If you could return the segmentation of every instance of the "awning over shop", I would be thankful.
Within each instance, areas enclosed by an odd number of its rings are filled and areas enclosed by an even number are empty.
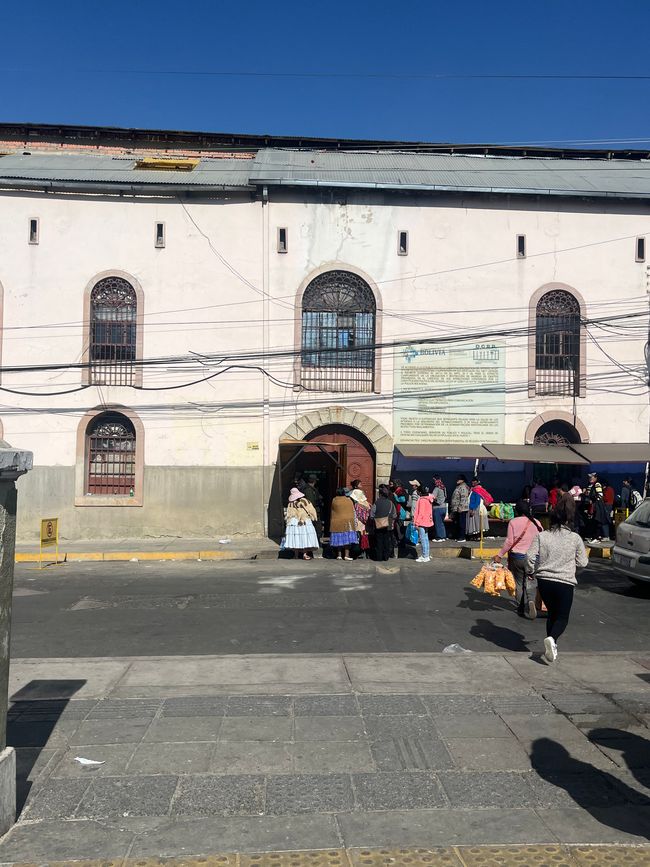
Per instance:
[[[398,444],[396,448],[404,458],[429,459],[476,459],[487,460],[494,459],[507,462],[542,463],[586,466],[590,464],[637,463],[650,462],[650,443],[605,443],[573,444],[569,446],[534,444],[435,444],[420,445]]]
[[[650,443],[589,443],[572,445],[571,448],[581,455],[590,463],[645,463],[650,461]]]
[[[526,445],[508,444],[499,445],[493,444],[488,444],[484,447],[491,455],[501,461],[517,461],[533,463],[563,464],[576,465],[586,465],[591,462],[567,446],[555,445],[527,444]]]
[[[437,459],[457,459],[461,458],[477,459],[488,459],[492,457],[485,446],[473,444],[434,444],[421,445],[401,444],[396,445],[397,450],[406,458]]]

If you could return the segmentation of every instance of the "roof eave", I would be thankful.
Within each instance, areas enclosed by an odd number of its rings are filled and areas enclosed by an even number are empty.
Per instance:
[[[333,181],[314,179],[269,179],[251,178],[251,183],[263,186],[305,186],[329,188],[425,191],[456,192],[486,194],[515,195],[532,195],[555,196],[586,198],[621,198],[650,199],[650,192],[646,193],[597,191],[560,190],[556,189],[484,187],[449,185],[403,184]]]
[[[201,184],[187,185],[180,185],[157,183],[134,183],[78,181],[69,181],[8,177],[0,177],[0,189],[14,189],[47,192],[105,192],[138,194],[145,193],[163,195],[177,195],[181,193],[202,193],[234,192],[238,191],[251,193],[255,193],[255,187],[250,185]]]

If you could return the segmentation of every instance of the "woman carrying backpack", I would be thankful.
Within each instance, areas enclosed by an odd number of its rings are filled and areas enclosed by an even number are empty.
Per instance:
[[[537,583],[531,569],[528,566],[526,556],[533,540],[543,529],[540,523],[532,517],[529,503],[520,499],[515,506],[515,517],[509,521],[506,539],[500,551],[494,558],[495,562],[500,562],[503,556],[508,555],[508,567],[514,576],[516,584],[516,591],[517,613],[530,619],[536,619],[536,600]]]

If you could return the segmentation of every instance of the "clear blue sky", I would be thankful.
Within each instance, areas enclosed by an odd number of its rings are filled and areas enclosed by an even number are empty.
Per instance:
[[[2,14],[2,52],[0,56],[0,120],[257,133],[468,142],[524,142],[607,139],[650,140],[650,81],[361,78],[306,78],[157,75],[150,71],[237,71],[261,73],[378,73],[392,75],[439,73],[649,75],[650,4],[644,0],[543,0],[539,2],[423,2],[276,0],[239,2],[163,0],[33,0],[27,3],[5,3]]]

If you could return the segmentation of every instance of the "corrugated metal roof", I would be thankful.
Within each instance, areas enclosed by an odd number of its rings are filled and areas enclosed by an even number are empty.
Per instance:
[[[91,187],[95,184],[119,187],[150,187],[186,189],[246,188],[252,185],[312,185],[330,187],[489,192],[502,193],[650,198],[650,160],[620,160],[490,157],[394,151],[368,152],[335,152],[262,149],[253,160],[232,158],[202,158],[194,171],[135,169],[137,158],[79,153],[13,153],[0,157],[0,183],[81,187]]]
[[[266,149],[258,152],[250,177],[251,182],[263,184],[310,185],[348,187],[448,190],[531,194],[632,197],[650,197],[650,161],[571,159],[466,156],[432,153],[378,152],[356,153]]]
[[[203,158],[193,171],[180,171],[141,169],[134,168],[138,158],[130,158],[71,153],[52,154],[36,152],[28,155],[15,153],[0,157],[0,181],[55,182],[82,184],[97,184],[175,186],[188,188],[205,186],[224,187],[247,187],[252,160],[231,158]]]

